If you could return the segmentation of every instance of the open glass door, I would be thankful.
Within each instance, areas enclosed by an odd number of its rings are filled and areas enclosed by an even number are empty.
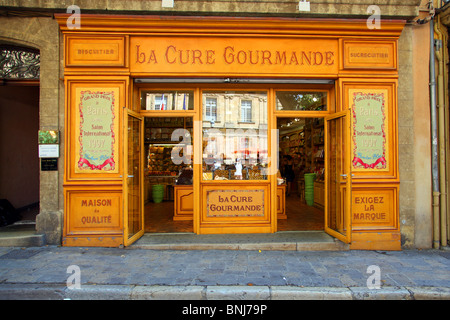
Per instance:
[[[344,111],[335,114],[325,119],[325,141],[326,149],[325,174],[325,188],[326,192],[325,207],[325,231],[329,234],[346,243],[351,243],[351,174],[350,151],[350,128],[348,111]]]
[[[124,115],[124,160],[124,225],[124,243],[126,246],[131,244],[138,239],[144,234],[143,186],[143,152],[142,148],[143,136],[143,119],[139,114],[129,110],[125,110]]]

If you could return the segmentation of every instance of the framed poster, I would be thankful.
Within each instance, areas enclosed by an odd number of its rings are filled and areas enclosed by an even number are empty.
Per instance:
[[[94,173],[99,172],[118,172],[118,168],[116,164],[118,152],[117,148],[118,144],[118,106],[119,88],[77,88],[76,93],[77,109],[75,126],[76,130],[76,148],[77,154],[75,168],[75,173],[86,172],[90,172]]]
[[[118,135],[117,134],[119,124],[118,121],[118,105],[119,88],[92,88],[90,89],[78,88],[76,93],[78,102],[76,119],[77,155],[75,173],[84,172],[119,172],[116,163],[116,158],[118,153],[117,146]]]
[[[390,166],[389,159],[389,131],[388,127],[389,119],[388,89],[349,89],[349,96],[351,104],[352,122],[352,170],[359,171],[369,170],[388,171]]]
[[[398,122],[397,81],[390,79],[379,79],[370,81],[366,79],[340,79],[339,84],[342,96],[341,105],[336,108],[340,110],[349,109],[351,118],[350,129],[351,136],[350,145],[350,151],[351,169],[355,179],[389,179],[389,181],[398,180]]]
[[[93,81],[74,79],[68,79],[66,84],[68,92],[66,126],[65,162],[66,181],[77,180],[114,180],[121,181],[122,165],[122,119],[121,111],[126,101],[126,81],[108,81],[104,79],[100,81]]]

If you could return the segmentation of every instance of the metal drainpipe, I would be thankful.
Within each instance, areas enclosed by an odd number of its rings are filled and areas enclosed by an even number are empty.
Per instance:
[[[447,246],[447,206],[446,199],[447,195],[446,186],[446,152],[445,129],[445,113],[444,90],[444,35],[439,29],[440,23],[440,19],[438,15],[434,28],[440,42],[436,49],[436,56],[438,63],[437,90],[438,121],[439,141],[439,165],[440,187],[440,246]]]
[[[433,201],[433,248],[439,248],[439,234],[440,236],[439,227],[439,197],[440,193],[439,189],[438,154],[438,137],[437,130],[436,97],[435,67],[434,37],[434,21],[432,18],[430,21],[430,65],[429,69],[430,75],[430,96],[431,118],[431,131],[432,173]]]

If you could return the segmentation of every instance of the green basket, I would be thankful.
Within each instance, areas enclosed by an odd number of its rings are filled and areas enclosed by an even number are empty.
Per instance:
[[[314,181],[316,177],[316,174],[314,173],[306,173],[308,174],[304,174],[305,184],[305,200],[307,205],[309,206],[313,206],[314,202]]]
[[[152,194],[153,202],[157,203],[161,203],[163,201],[164,195],[164,185],[153,185],[152,188]]]
[[[316,173],[306,173],[308,174],[304,174],[305,184],[305,188],[309,186],[313,186],[314,181],[316,177]]]

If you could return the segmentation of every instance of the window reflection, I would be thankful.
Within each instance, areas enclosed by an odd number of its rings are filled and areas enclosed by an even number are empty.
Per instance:
[[[203,114],[203,144],[202,148],[203,152],[203,180],[267,180],[268,151],[267,128],[267,92],[210,92],[203,92]]]
[[[327,111],[327,92],[312,92],[292,91],[288,92],[280,91],[276,93],[276,106],[277,110],[288,110],[311,111]]]
[[[194,104],[193,91],[150,91],[146,90],[141,92],[141,110],[163,111],[166,110],[194,110]]]

